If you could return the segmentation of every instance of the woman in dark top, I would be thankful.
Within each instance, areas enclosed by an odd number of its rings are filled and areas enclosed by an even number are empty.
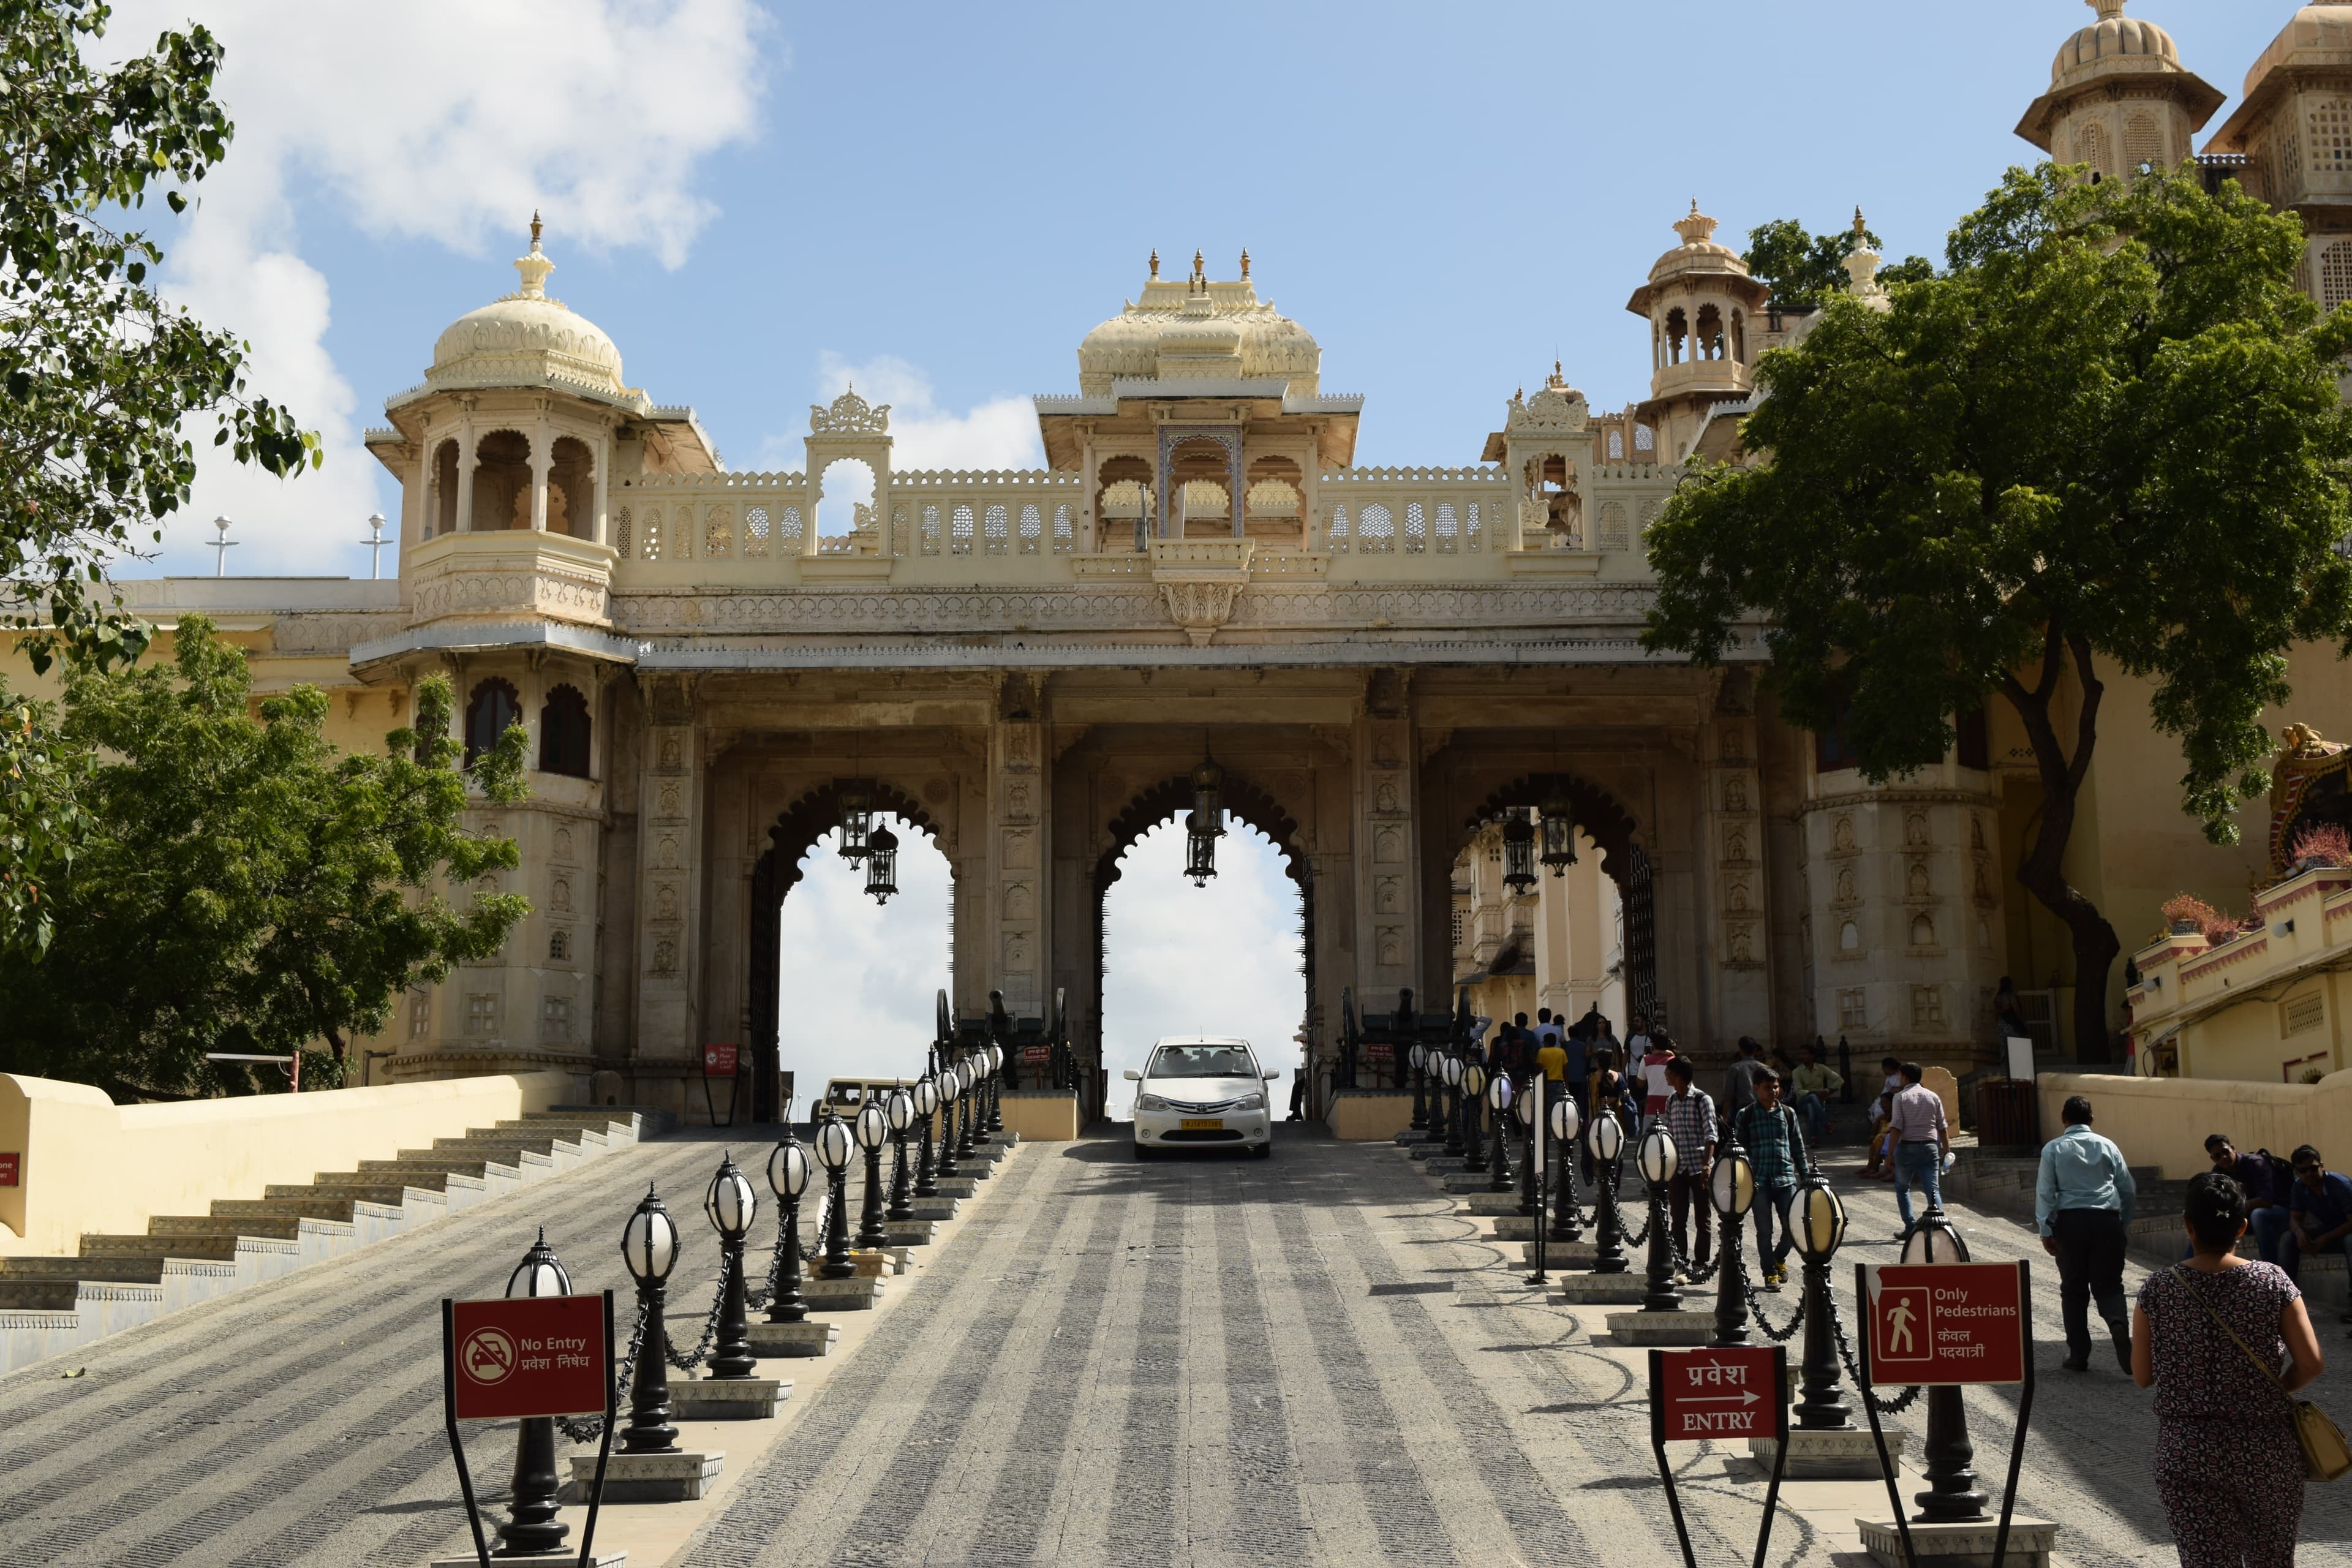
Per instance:
[[[2232,1177],[2211,1171],[2191,1179],[2183,1216],[2195,1250],[2190,1259],[2149,1276],[2139,1294],[2134,1317],[2133,1373],[2139,1386],[2155,1388],[2158,1434],[2154,1479],[2185,1568],[2289,1568],[2304,1504],[2305,1467],[2286,1394],[2321,1375],[2321,1353],[2300,1292],[2281,1268],[2239,1258],[2233,1251],[2248,1223],[2246,1192]]]

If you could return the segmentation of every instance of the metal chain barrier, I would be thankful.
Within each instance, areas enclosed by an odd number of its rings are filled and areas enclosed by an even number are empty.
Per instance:
[[[672,1346],[666,1344],[666,1358],[674,1369],[683,1372],[692,1371],[705,1360],[713,1343],[719,1321],[724,1306],[725,1282],[723,1275],[694,1350],[683,1356]]]
[[[640,1303],[618,1377],[614,1403],[616,1410],[627,1405],[635,1367],[648,1316]],[[556,1426],[571,1441],[583,1444],[598,1441],[604,1434],[605,1421],[601,1416],[583,1419],[555,1417]]]
[[[1891,1401],[1880,1399],[1864,1385],[1856,1357],[1850,1345],[1845,1329],[1833,1299],[1829,1299],[1830,1321],[1840,1359],[1854,1386],[1881,1415],[1897,1415],[1909,1408],[1923,1392],[1921,1386],[1907,1387],[1902,1394]]]
[[[1743,1255],[1738,1268],[1738,1279],[1751,1315],[1759,1327],[1772,1342],[1783,1343],[1793,1338],[1801,1328],[1805,1318],[1804,1298],[1801,1294],[1797,1311],[1785,1330],[1774,1328],[1768,1318],[1747,1267]]]
[[[747,1289],[747,1307],[754,1310],[764,1309],[774,1300],[780,1279],[786,1247],[786,1232],[780,1223],[769,1267],[762,1285],[756,1289]],[[818,1234],[822,1236],[830,1197],[827,1192],[818,1201]]]

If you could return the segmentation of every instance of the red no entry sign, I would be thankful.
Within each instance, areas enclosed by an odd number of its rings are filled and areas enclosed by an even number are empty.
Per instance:
[[[599,1295],[462,1301],[451,1303],[449,1373],[454,1416],[459,1419],[595,1415],[606,1410],[609,1373],[604,1298]]]
[[[1654,1350],[1651,1353],[1651,1389],[1654,1442],[1781,1438],[1786,1431],[1785,1352],[1778,1347],[1714,1347],[1685,1351]]]
[[[2024,1381],[2028,1356],[2024,1276],[2017,1263],[1881,1266],[1864,1271],[1865,1305],[1871,1342],[1870,1371],[1873,1384],[1899,1385],[2013,1384]]]
[[[704,1070],[707,1078],[731,1079],[738,1075],[740,1047],[736,1043],[706,1045],[704,1056]]]

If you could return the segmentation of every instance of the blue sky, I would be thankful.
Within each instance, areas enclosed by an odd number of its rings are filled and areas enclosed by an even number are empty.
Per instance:
[[[851,376],[900,405],[901,466],[1034,461],[1027,395],[1074,390],[1076,342],[1139,288],[1150,248],[1179,268],[1198,246],[1224,277],[1246,244],[1262,292],[1321,340],[1326,389],[1366,393],[1361,462],[1471,462],[1506,397],[1559,357],[1599,407],[1640,396],[1647,375],[1643,330],[1622,307],[1694,195],[1733,240],[1777,216],[1842,227],[1859,202],[1893,254],[1937,253],[1948,225],[2031,148],[2010,133],[2064,37],[2094,17],[2077,0],[1975,0],[1964,5],[1804,0],[1463,5],[1326,5],[759,6],[746,0],[336,7],[131,0],[119,10],[116,47],[193,13],[224,36],[239,140],[166,268],[182,298],[256,342],[260,383],[328,433],[329,468],[291,485],[211,473],[161,568],[207,569],[195,520],[236,516],[246,572],[365,572],[359,519],[393,498],[355,434],[419,376],[443,325],[509,288],[530,207],[545,211],[555,293],[616,338],[630,378],[661,401],[693,404],[734,468],[798,466],[806,405]],[[2168,27],[2189,66],[2228,92],[2294,8],[2280,0],[2135,0],[2129,12]]]

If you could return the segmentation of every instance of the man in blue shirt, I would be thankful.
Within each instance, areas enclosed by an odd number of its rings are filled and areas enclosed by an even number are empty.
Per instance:
[[[2283,1247],[2283,1265],[2291,1279],[2297,1276],[2302,1256],[2346,1253],[2347,1236],[2352,1236],[2352,1178],[2326,1170],[2316,1149],[2306,1144],[2294,1150],[2290,1158],[2295,1179],[2290,1200],[2290,1227]]]
[[[2123,1280],[2126,1230],[2136,1198],[2136,1184],[2117,1145],[2092,1131],[2093,1109],[2085,1096],[2072,1096],[2061,1110],[2064,1131],[2042,1148],[2037,1186],[2037,1221],[2044,1249],[2058,1260],[2063,1321],[2070,1352],[2063,1363],[2070,1371],[2087,1371],[2092,1352],[2087,1307],[2095,1296],[2106,1321],[2120,1366],[2128,1374],[2132,1368],[2131,1333]]]

